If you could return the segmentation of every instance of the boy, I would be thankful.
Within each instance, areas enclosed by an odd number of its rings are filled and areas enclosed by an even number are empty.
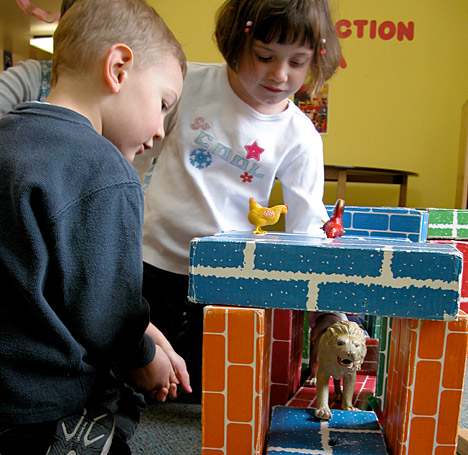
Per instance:
[[[141,297],[143,197],[139,178],[131,163],[135,156],[164,136],[163,119],[176,103],[182,90],[185,57],[179,44],[157,13],[142,0],[78,0],[61,20],[54,36],[55,46],[52,68],[52,89],[46,103],[24,103],[0,120],[0,284],[4,293],[0,310],[0,454],[5,455],[21,453],[47,454],[129,454],[126,438],[133,432],[139,405],[132,391],[120,379],[123,375],[161,400],[175,394],[176,383],[190,387],[178,358],[160,332],[149,324],[149,307]]]

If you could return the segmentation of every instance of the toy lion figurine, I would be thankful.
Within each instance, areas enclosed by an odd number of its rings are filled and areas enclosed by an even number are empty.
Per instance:
[[[332,416],[328,403],[329,393],[329,380],[331,375],[334,379],[335,385],[335,393],[341,393],[339,382],[343,377],[342,410],[358,410],[352,404],[354,390],[356,379],[356,371],[360,370],[366,354],[366,336],[364,331],[355,322],[345,321],[339,321],[329,326],[320,338],[318,348],[318,367],[316,387],[317,401],[317,408],[315,412],[315,416],[320,419],[329,420]],[[337,383],[339,389],[336,391]]]

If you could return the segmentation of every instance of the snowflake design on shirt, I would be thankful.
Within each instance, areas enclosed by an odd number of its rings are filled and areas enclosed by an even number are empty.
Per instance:
[[[211,153],[210,154],[207,150],[200,148],[193,150],[190,155],[190,163],[195,167],[199,169],[203,169],[208,167],[210,166],[212,162],[212,158]]]
[[[46,99],[50,91],[51,67],[52,61],[40,61],[41,75],[41,80],[39,92],[37,100],[42,102]]]

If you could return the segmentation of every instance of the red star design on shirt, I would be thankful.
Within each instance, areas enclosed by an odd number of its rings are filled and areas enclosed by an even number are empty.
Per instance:
[[[255,140],[252,144],[253,145],[248,145],[244,146],[248,153],[247,154],[247,159],[253,158],[258,161],[260,161],[260,154],[264,152],[264,149],[259,146]]]

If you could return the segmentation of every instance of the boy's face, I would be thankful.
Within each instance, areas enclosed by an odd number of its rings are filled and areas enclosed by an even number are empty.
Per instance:
[[[153,139],[161,141],[164,137],[164,117],[176,104],[180,96],[183,85],[183,77],[180,64],[176,58],[170,55],[157,64],[144,69],[138,69],[132,68],[126,75],[127,79],[119,93],[115,111],[103,125],[103,135],[115,145],[131,163],[136,155],[153,146]]]
[[[308,74],[314,51],[309,46],[304,46],[299,42],[291,44],[280,44],[274,41],[267,44],[254,39],[251,52],[244,52],[237,73],[230,71],[229,78],[232,88],[241,99],[260,113],[271,114],[280,112],[286,108],[287,104],[286,99],[298,91],[303,84]]]

